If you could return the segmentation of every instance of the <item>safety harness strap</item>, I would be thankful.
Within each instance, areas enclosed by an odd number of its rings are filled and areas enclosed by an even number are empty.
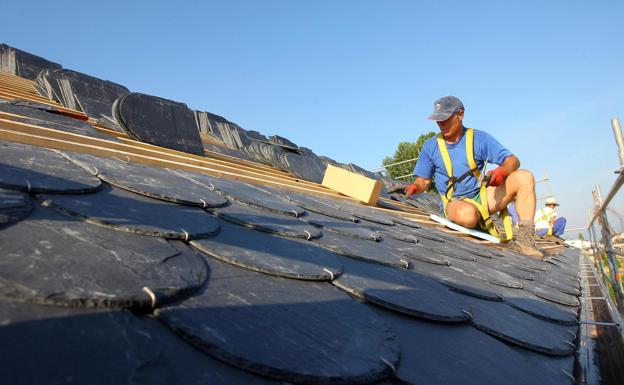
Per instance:
[[[552,235],[553,233],[553,226],[550,222],[550,218],[544,211],[544,209],[541,209],[540,212],[542,214],[540,219],[535,220],[535,223],[540,222],[538,221],[543,220],[547,222],[548,226],[547,236],[548,235]]]

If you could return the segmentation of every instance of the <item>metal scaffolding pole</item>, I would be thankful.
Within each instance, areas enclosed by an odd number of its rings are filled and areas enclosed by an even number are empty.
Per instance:
[[[610,274],[604,276],[608,278],[614,291],[619,312],[624,314],[624,288],[622,284],[616,255],[611,243],[611,234],[606,211],[609,204],[624,183],[624,137],[622,133],[620,124],[618,118],[612,118],[611,123],[616,143],[618,147],[618,155],[620,163],[620,169],[615,172],[619,175],[604,201],[603,202],[600,190],[598,184],[592,194],[595,210],[593,215],[588,224],[589,229],[597,243],[597,238],[595,233],[593,233],[593,224],[597,218],[600,226],[604,253],[609,267]],[[599,259],[599,268],[604,272],[601,259]]]
[[[604,252],[607,257],[607,262],[609,266],[610,274],[609,274],[612,287],[613,287],[615,294],[617,306],[620,313],[624,313],[624,289],[620,277],[619,268],[615,254],[612,252],[613,248],[611,242],[611,234],[609,230],[609,226],[606,212],[603,210],[598,218],[601,229],[601,233]],[[593,193],[596,209],[598,212],[603,203],[601,197],[599,185],[596,185],[596,189]]]

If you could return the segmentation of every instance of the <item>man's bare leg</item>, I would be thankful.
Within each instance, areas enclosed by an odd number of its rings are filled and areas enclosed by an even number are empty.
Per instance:
[[[517,251],[536,258],[543,258],[543,254],[536,249],[534,238],[534,227],[533,218],[535,211],[536,204],[535,189],[535,181],[532,173],[526,170],[517,170],[509,175],[506,179],[504,184],[496,187],[489,187],[487,191],[488,197],[488,208],[491,213],[498,212],[506,208],[509,203],[513,201],[515,202],[517,212],[520,220],[518,228],[514,232],[514,241],[511,247]]]
[[[448,219],[453,222],[462,226],[469,228],[476,228],[479,222],[480,216],[475,206],[467,202],[459,200],[452,200],[447,203],[446,208],[446,214]]]
[[[488,187],[487,191],[488,207],[490,213],[498,212],[506,208],[508,204],[514,201],[517,213],[521,222],[526,221],[530,221],[525,223],[533,224],[533,219],[535,212],[536,205],[535,186],[535,181],[532,173],[526,170],[521,169],[513,172],[507,177],[504,184],[496,187]]]

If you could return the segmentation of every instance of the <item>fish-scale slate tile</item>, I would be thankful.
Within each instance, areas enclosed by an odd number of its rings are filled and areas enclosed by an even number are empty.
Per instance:
[[[308,212],[301,218],[311,224],[321,228],[324,231],[328,231],[347,236],[364,240],[375,241],[379,241],[381,237],[379,233],[362,223],[357,223],[337,219],[313,212]]]
[[[395,250],[401,254],[411,259],[415,259],[424,262],[440,265],[446,266],[450,266],[449,258],[444,255],[430,250],[423,247],[418,243],[416,243],[406,247],[400,244],[396,245]],[[383,243],[387,245],[390,243],[388,239],[384,239]]]
[[[355,296],[390,310],[421,318],[445,322],[460,322],[469,320],[467,303],[462,302],[462,296],[451,291],[446,287],[430,278],[415,272],[404,269],[359,261],[345,258],[343,262],[344,272],[331,282],[338,287]]]
[[[338,210],[337,206],[335,206],[336,200],[287,191],[283,191],[275,188],[264,186],[260,186],[259,188],[272,194],[279,198],[293,203],[307,211],[312,212],[344,221],[357,222],[360,220],[353,216]]]
[[[173,172],[188,179],[192,183],[221,193],[228,198],[245,204],[280,214],[289,215],[298,217],[304,214],[305,210],[293,204],[283,201],[272,194],[262,189],[252,185],[232,180],[217,178],[207,175],[178,170],[173,171]]]
[[[141,317],[124,310],[82,309],[44,306],[0,300],[0,354],[4,363],[0,366],[0,377],[5,384],[91,384],[95,385],[138,384],[164,385],[177,384],[199,385],[204,384],[224,385],[237,384],[278,384],[271,380],[248,373],[216,360],[199,351],[181,339],[160,322],[152,317]]]
[[[572,325],[577,324],[577,315],[573,308],[560,305],[536,296],[525,290],[501,288],[498,292],[503,297],[503,302],[515,308],[528,313],[538,318],[557,323]]]
[[[118,98],[114,103],[112,108],[115,119],[127,134],[134,139],[163,147],[203,156],[204,152],[193,112],[185,104],[157,97],[139,93],[129,93]]]
[[[387,324],[365,306],[328,284],[286,279],[253,272],[208,258],[211,274],[209,283],[201,294],[174,306],[159,308],[156,313],[169,327],[200,349],[214,357],[240,368],[280,380],[304,383],[365,383],[383,379],[391,373],[390,366],[397,366],[399,359],[399,350],[395,339]]]
[[[576,349],[574,344],[578,327],[570,325],[563,325],[550,322],[534,317],[527,313],[516,309],[502,302],[482,300],[472,296],[464,296],[469,305],[472,317],[471,322],[473,326],[489,334],[521,347],[532,350],[552,355],[566,355],[573,354]]]
[[[98,193],[79,195],[62,195],[42,194],[37,197],[45,204],[51,206],[65,214],[78,218],[85,221],[123,231],[164,238],[188,240],[215,234],[219,228],[218,220],[199,208],[176,204],[142,196],[110,185],[105,185]]]
[[[246,204],[233,201],[231,201],[229,205],[224,207],[207,209],[212,213],[218,217],[225,220],[260,231],[262,231],[287,237],[307,239],[308,240],[318,238],[323,234],[319,229],[300,219],[289,216],[276,214],[266,210],[262,210]]]
[[[320,248],[313,243],[306,241],[286,238],[250,229],[221,220],[219,233],[211,237],[190,241],[191,245],[204,253],[228,263],[255,271],[284,277],[308,280],[331,280],[342,272],[342,263],[339,257],[335,254]]]
[[[500,286],[519,289],[523,287],[523,283],[509,275],[505,273],[489,267],[469,261],[465,261],[460,259],[454,259],[450,261],[451,265],[451,268],[455,269],[477,278]]]
[[[101,187],[101,181],[97,178],[54,151],[44,148],[4,141],[0,141],[0,187],[35,193],[84,193],[96,191]]]
[[[567,294],[560,291],[549,286],[536,282],[527,282],[523,285],[523,289],[537,296],[550,301],[564,305],[574,307],[580,306],[580,302],[575,295]]]
[[[11,120],[74,134],[111,141],[118,141],[115,137],[98,131],[86,122],[82,121],[59,114],[57,109],[48,105],[38,105],[31,102],[17,100],[6,103],[0,103],[0,111],[16,115],[11,117]]]
[[[525,271],[518,269],[511,265],[497,259],[492,259],[476,258],[476,263],[499,271],[521,280],[528,280],[530,281],[535,280],[535,274]]]
[[[535,281],[540,284],[547,286],[562,292],[563,293],[572,295],[577,296],[581,294],[580,290],[573,284],[556,280],[546,274],[541,274],[536,276],[538,277]]]
[[[463,260],[472,262],[476,261],[476,257],[474,257],[471,253],[463,251],[446,242],[440,242],[429,240],[431,239],[417,237],[418,243],[420,246],[431,251],[439,253],[452,259]]]
[[[512,346],[472,327],[459,324],[451,326],[438,323],[426,322],[394,313],[376,309],[377,313],[391,324],[401,346],[401,361],[394,376],[400,381],[411,384],[480,385],[532,385],[539,384],[562,385],[572,385],[573,381],[561,371],[571,371],[574,356],[562,357],[546,357],[541,354],[522,349],[516,349]]]
[[[394,226],[393,216],[386,215],[379,212],[369,207],[348,202],[344,201],[339,201],[341,202],[336,202],[336,206],[341,210],[354,216],[368,221],[387,226]]]
[[[385,246],[377,242],[365,241],[351,237],[344,236],[330,231],[325,231],[319,239],[313,241],[323,248],[344,256],[360,260],[389,266],[408,267],[409,263],[408,258]]]
[[[37,205],[29,218],[0,231],[0,242],[2,249],[0,260],[0,296],[28,302],[88,307],[150,307],[182,297],[199,288],[205,281],[207,274],[206,266],[202,258],[184,245],[173,247],[162,239],[119,232],[84,223],[73,218],[65,216],[52,209]]]
[[[418,260],[410,259],[410,269],[432,278],[454,290],[461,293],[493,301],[501,301],[502,299],[498,293],[500,286],[485,281],[464,273],[449,266],[439,265],[429,263]]]
[[[108,183],[133,192],[142,195],[171,202],[203,207],[218,207],[226,205],[228,201],[221,195],[207,188],[191,183],[186,179],[166,169],[138,164],[125,162],[119,159],[98,157],[86,154],[62,152],[66,157]]]
[[[29,216],[33,206],[29,195],[25,193],[13,190],[4,189],[0,188],[0,228],[7,225],[17,222]]]

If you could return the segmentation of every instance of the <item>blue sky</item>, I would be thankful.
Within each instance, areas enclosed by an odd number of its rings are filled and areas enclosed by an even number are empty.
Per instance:
[[[594,184],[599,183],[605,196],[612,185],[619,163],[610,123],[612,117],[624,118],[624,59],[622,21],[624,2],[618,1],[375,1],[355,0],[327,1],[229,1],[184,2],[146,1],[53,1],[9,2],[3,5],[0,41],[60,63],[65,67],[123,84],[130,89],[187,103],[189,107],[220,114],[244,127],[269,135],[278,134],[341,162],[353,162],[371,170],[402,141],[414,141],[421,134],[438,128],[426,118],[436,98],[450,93],[461,98],[466,106],[465,124],[491,133],[520,158],[523,167],[532,170],[539,180],[548,172],[553,192],[561,203],[560,212],[569,218],[569,227],[583,227]],[[624,214],[622,194],[611,205]],[[537,186],[538,197],[547,194],[543,184]]]

